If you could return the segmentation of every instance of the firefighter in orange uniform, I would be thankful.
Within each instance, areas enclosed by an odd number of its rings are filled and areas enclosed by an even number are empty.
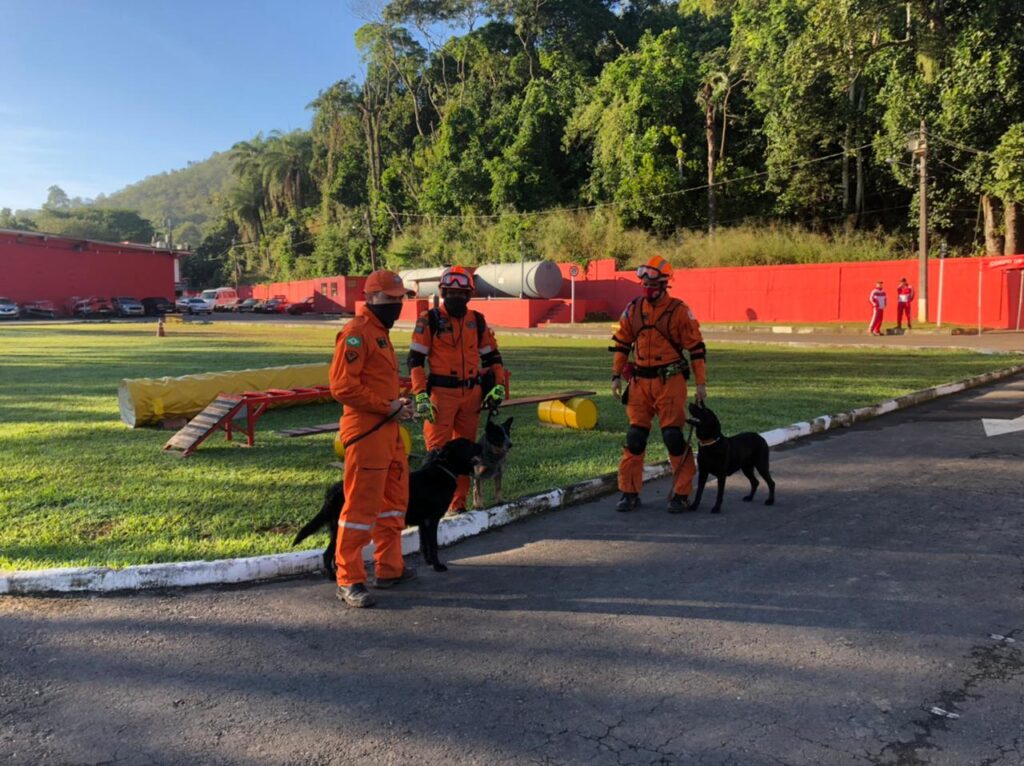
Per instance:
[[[609,350],[614,351],[612,392],[617,398],[622,396],[624,371],[627,378],[627,415],[630,423],[618,471],[618,487],[623,494],[616,507],[618,511],[632,511],[640,504],[639,493],[642,485],[644,456],[653,418],[657,414],[663,440],[668,450],[673,471],[673,486],[667,509],[671,514],[687,511],[689,494],[695,472],[695,462],[682,431],[686,421],[687,385],[691,367],[696,380],[697,398],[703,402],[706,396],[705,348],[697,320],[684,302],[668,295],[668,283],[672,277],[672,267],[663,257],[655,256],[637,271],[644,293],[626,306]]]
[[[398,363],[388,332],[398,317],[407,292],[398,274],[378,269],[367,278],[364,289],[368,301],[338,335],[329,375],[331,395],[344,406],[340,424],[340,438],[346,446],[344,480],[345,501],[340,514],[336,553],[338,598],[353,607],[370,607],[376,602],[366,587],[367,575],[362,557],[362,549],[373,539],[377,587],[389,587],[416,578],[415,570],[404,566],[400,539],[408,500],[408,461],[400,436],[398,422],[416,417],[411,400],[400,397]]]
[[[505,397],[503,365],[493,332],[487,325],[483,314],[467,309],[475,287],[472,274],[456,265],[443,273],[439,285],[443,306],[421,313],[414,328],[408,360],[417,413],[424,421],[424,436],[427,449],[438,449],[452,439],[461,437],[476,441],[481,406],[500,403]],[[470,482],[469,476],[461,476],[449,508],[455,513],[465,511]]]

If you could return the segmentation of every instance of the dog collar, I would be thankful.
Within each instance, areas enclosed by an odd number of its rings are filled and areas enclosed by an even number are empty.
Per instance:
[[[452,478],[457,483],[459,478],[451,471],[443,465],[437,462],[437,467]]]
[[[708,441],[698,439],[700,446],[709,446],[721,440],[722,436],[720,436]]]

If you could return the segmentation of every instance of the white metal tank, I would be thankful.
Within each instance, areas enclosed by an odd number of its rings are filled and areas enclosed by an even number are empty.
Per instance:
[[[533,262],[493,264],[478,267],[474,273],[477,297],[494,298],[520,297],[548,299],[558,296],[561,290],[563,278],[559,267],[551,260]]]
[[[399,275],[403,281],[405,288],[415,291],[418,298],[429,298],[437,293],[439,281],[445,269],[441,267],[430,267],[400,271]]]

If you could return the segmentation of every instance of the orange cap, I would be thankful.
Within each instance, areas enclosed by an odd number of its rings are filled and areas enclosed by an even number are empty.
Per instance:
[[[372,272],[367,279],[364,286],[364,293],[369,294],[375,292],[382,292],[388,296],[395,297],[411,296],[415,294],[412,290],[408,290],[405,288],[401,278],[397,273],[383,269]]]

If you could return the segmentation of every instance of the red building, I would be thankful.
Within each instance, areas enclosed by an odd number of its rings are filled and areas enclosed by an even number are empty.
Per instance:
[[[69,314],[69,303],[73,297],[100,297],[129,296],[139,299],[146,297],[162,297],[174,300],[176,283],[180,281],[179,258],[188,253],[139,244],[103,242],[42,233],[0,229],[0,295],[21,303],[39,300],[51,300],[59,313]]]

